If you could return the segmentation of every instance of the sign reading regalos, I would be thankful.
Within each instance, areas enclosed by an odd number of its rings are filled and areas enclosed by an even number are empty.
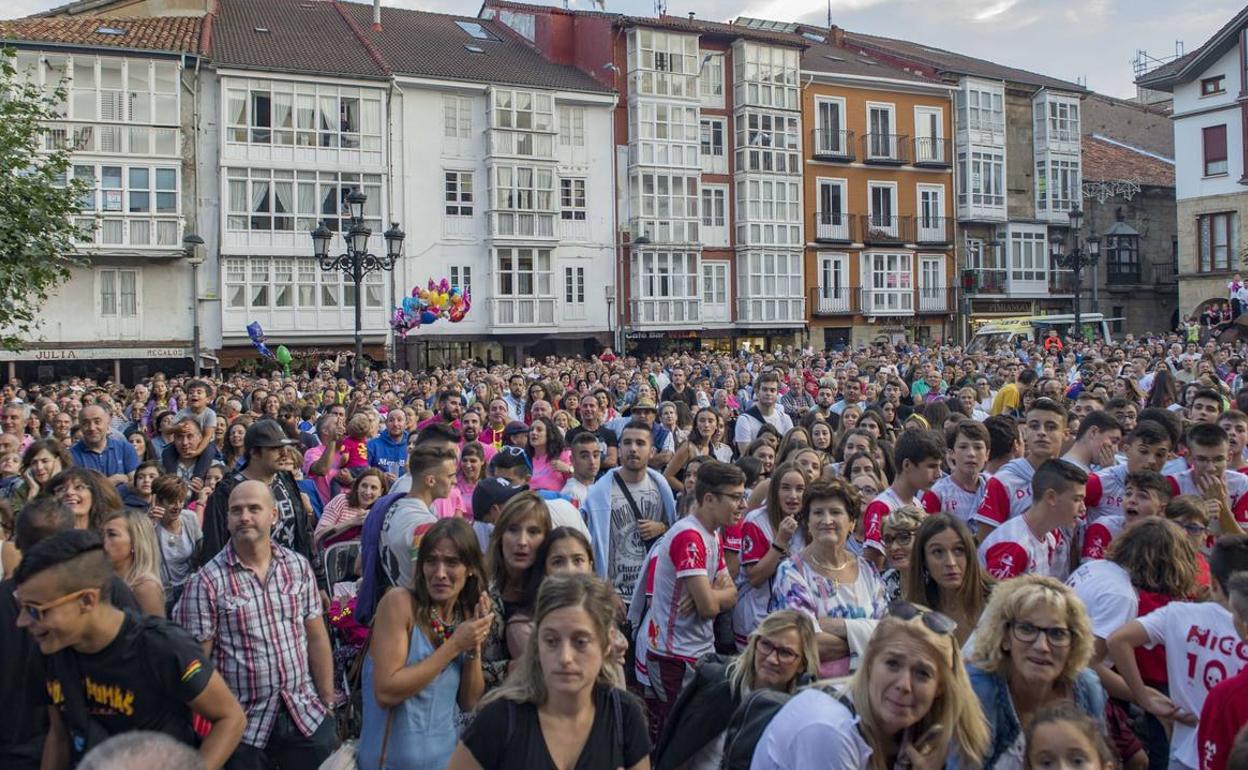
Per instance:
[[[176,347],[103,348],[97,347],[83,347],[81,348],[30,348],[18,351],[0,350],[0,361],[43,361],[47,362],[110,359],[169,359],[190,358],[192,354],[188,348]]]

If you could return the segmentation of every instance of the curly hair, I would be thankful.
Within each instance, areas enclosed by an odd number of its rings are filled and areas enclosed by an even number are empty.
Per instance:
[[[1036,608],[1052,609],[1065,617],[1072,638],[1064,667],[1057,678],[1069,686],[1092,659],[1094,642],[1089,618],[1084,605],[1069,587],[1054,578],[1037,575],[1023,575],[997,585],[981,617],[975,636],[971,662],[986,672],[1004,675],[1010,666],[1010,653],[1005,648],[1010,637],[1012,624]]]
[[[1196,551],[1177,524],[1164,518],[1149,517],[1128,528],[1114,539],[1105,558],[1119,565],[1129,574],[1132,584],[1138,589],[1175,597],[1185,597],[1194,594],[1197,583],[1197,568]]]

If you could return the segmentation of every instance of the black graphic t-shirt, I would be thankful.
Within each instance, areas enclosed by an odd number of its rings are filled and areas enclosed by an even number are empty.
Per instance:
[[[76,758],[86,749],[85,738],[76,727],[82,721],[67,711],[65,688],[73,685],[76,677],[90,718],[108,736],[139,729],[160,732],[193,746],[199,742],[192,728],[192,713],[188,704],[204,690],[212,674],[212,665],[199,645],[181,628],[161,618],[127,613],[117,637],[97,654],[84,654],[67,648],[45,658],[47,703],[58,707],[70,739],[71,754]]]

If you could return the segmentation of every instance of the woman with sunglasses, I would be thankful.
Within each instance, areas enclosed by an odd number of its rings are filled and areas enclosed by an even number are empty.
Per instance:
[[[654,770],[699,770],[721,767],[725,736],[723,727],[746,696],[757,689],[790,693],[817,676],[818,656],[813,627],[802,613],[791,610],[781,610],[766,616],[751,634],[741,655],[732,660],[716,655],[704,656],[697,665],[693,679],[686,684],[677,702],[682,707],[672,712],[654,753]]]
[[[984,611],[974,637],[968,672],[971,684],[988,720],[991,742],[981,767],[985,770],[1023,767],[1027,751],[1022,730],[1040,709],[1061,702],[1072,702],[1105,730],[1106,697],[1097,675],[1087,667],[1092,657],[1094,641],[1086,609],[1073,590],[1051,577],[1027,574],[999,584]]]
[[[922,510],[913,506],[902,506],[891,513],[883,520],[881,528],[881,541],[885,551],[886,567],[881,577],[885,587],[886,597],[889,604],[901,598],[903,587],[906,583],[911,570],[912,547],[916,533],[926,515]]]
[[[842,690],[819,687],[807,688],[788,701],[771,719],[753,751],[751,770],[790,770],[794,768],[819,768],[823,770],[889,770],[906,765],[911,770],[939,770],[956,755],[969,767],[977,767],[989,744],[989,736],[957,649],[953,621],[946,616],[906,603],[897,603],[875,629],[859,669]]]

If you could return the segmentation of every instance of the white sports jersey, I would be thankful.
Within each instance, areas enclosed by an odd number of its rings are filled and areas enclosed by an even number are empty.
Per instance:
[[[978,553],[981,565],[997,580],[1005,580],[1024,574],[1035,574],[1065,579],[1065,568],[1059,569],[1056,563],[1059,551],[1058,534],[1057,530],[1048,533],[1042,538],[1037,538],[1031,530],[1022,516],[1010,519],[993,530],[980,546]]]
[[[1081,562],[1103,559],[1112,541],[1123,529],[1125,525],[1125,518],[1121,515],[1101,516],[1097,521],[1090,523],[1083,532],[1083,543],[1081,549]]]
[[[891,486],[875,497],[864,509],[864,544],[881,552],[885,551],[880,539],[882,534],[882,523],[893,511],[908,505],[917,507],[921,510],[925,510],[924,501],[925,491],[920,490],[913,500],[907,501],[901,499]]]
[[[1241,525],[1248,524],[1248,476],[1233,470],[1226,470],[1223,474],[1233,516]],[[1168,477],[1173,495],[1195,495],[1200,496],[1201,492],[1194,479],[1194,471],[1188,470],[1180,474]]]
[[[972,519],[990,526],[999,526],[1009,520],[1020,516],[1032,506],[1032,493],[1031,484],[1036,469],[1024,458],[1019,458],[1005,464],[988,480],[984,498]]]
[[[980,474],[977,480],[977,488],[973,491],[967,491],[954,481],[953,476],[944,476],[933,485],[931,493],[939,503],[939,510],[951,513],[958,517],[969,525],[982,503],[987,492],[988,478],[985,474]]]
[[[718,574],[726,570],[718,537],[705,529],[696,516],[690,515],[678,521],[664,537],[658,551],[654,581],[654,596],[646,633],[649,650],[657,654],[684,659],[689,662],[714,649],[713,618],[703,618],[696,613],[682,614],[679,607],[682,596],[687,592],[682,579],[701,575],[713,582]]]
[[[1120,516],[1124,513],[1122,507],[1125,494],[1125,480],[1128,473],[1127,465],[1123,463],[1089,475],[1085,494],[1086,518],[1089,523],[1093,523],[1105,516]]]

